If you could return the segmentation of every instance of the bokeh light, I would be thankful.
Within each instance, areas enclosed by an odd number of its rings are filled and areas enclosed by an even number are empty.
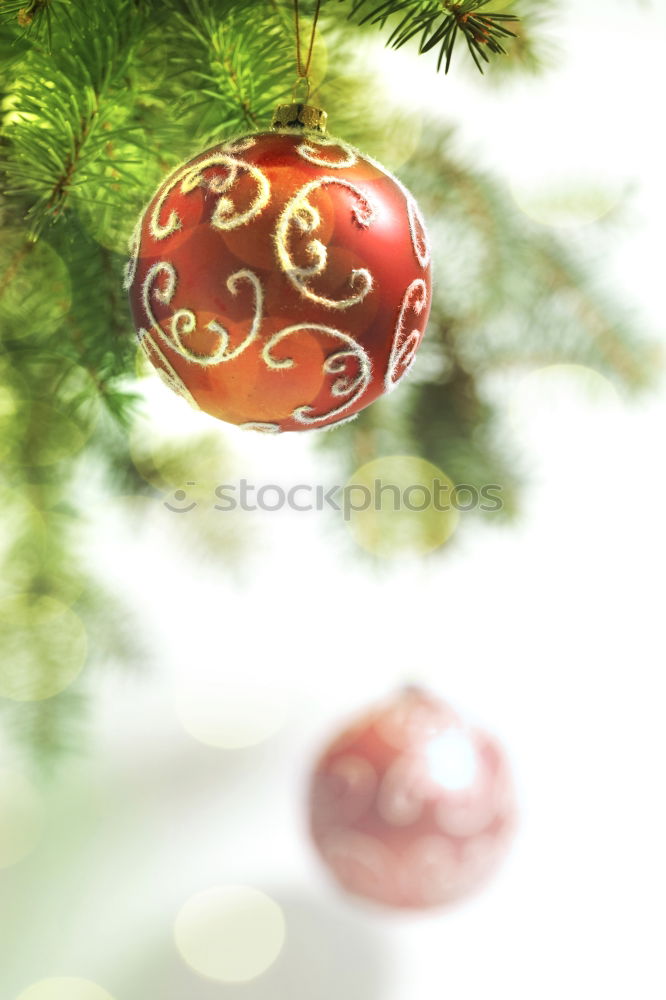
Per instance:
[[[181,428],[168,424],[153,413],[143,412],[136,416],[131,429],[129,443],[132,460],[137,471],[146,482],[160,490],[187,487],[188,494],[197,501],[214,499],[214,490],[217,484],[226,481],[232,470],[232,459],[229,445],[217,430],[200,432],[201,425],[193,414],[191,421],[183,420],[183,414],[188,415],[187,408],[180,404],[177,412]]]
[[[39,513],[29,500],[24,491],[9,489],[0,483],[0,502],[5,530],[0,537],[0,564],[4,568],[0,580],[0,594],[7,592],[13,593],[24,588],[16,587],[14,576],[21,578],[24,574],[24,559],[22,558],[15,574],[8,573],[7,561],[19,540],[25,537],[33,538],[35,533],[43,523]]]
[[[76,454],[88,440],[96,426],[100,410],[100,397],[93,376],[80,365],[54,356],[42,355],[35,367],[35,377],[42,385],[49,397],[57,395],[57,406],[48,398],[39,399],[31,403],[29,418],[31,427],[39,430],[32,435],[30,462],[35,465],[51,465]]]
[[[345,519],[357,544],[374,555],[389,558],[423,555],[440,547],[451,537],[459,522],[459,512],[456,508],[456,487],[441,469],[429,462],[416,456],[389,456],[373,460],[359,468],[349,479],[345,488]]]
[[[79,452],[87,440],[88,434],[71,416],[59,407],[47,402],[40,401],[32,404],[30,408],[31,425],[41,427],[40,436],[31,455],[31,464],[43,466],[52,465]]]
[[[87,639],[86,630],[80,618],[58,599],[42,595],[28,593],[0,599],[0,696],[17,701],[38,701],[50,698],[65,690],[78,676],[83,668],[87,651]]]
[[[512,194],[517,205],[528,216],[541,224],[555,228],[571,228],[588,225],[600,220],[609,214],[622,201],[622,194],[615,190],[601,186],[597,177],[579,177],[553,179],[549,184],[541,184],[537,187],[520,182],[511,184]]]
[[[4,383],[0,404],[0,455],[6,455],[20,465],[43,466],[52,465],[79,452],[91,435],[96,425],[100,409],[100,397],[94,379],[86,369],[71,360],[42,352],[25,353],[21,372],[0,365],[0,379]]]
[[[571,465],[572,456],[585,437],[593,451],[604,437],[609,419],[623,412],[622,397],[613,383],[598,371],[583,364],[554,364],[539,368],[521,377],[514,386],[508,401],[506,416],[507,429],[512,433],[516,433],[527,446],[535,448],[538,455],[548,450],[551,457],[558,451],[567,465],[567,476],[575,475]],[[576,483],[570,479],[566,494],[572,496],[571,490],[576,490]],[[588,470],[592,459],[586,463]]]
[[[375,133],[370,143],[364,144],[363,151],[379,162],[387,170],[391,172],[396,171],[410,160],[418,150],[423,130],[424,112],[415,105],[407,109],[392,107],[389,114],[382,108],[376,110],[385,112],[376,124],[370,123],[371,132]]]
[[[76,523],[72,516],[51,509],[39,511],[30,502],[25,492],[17,490],[4,490],[0,484],[0,504],[6,528],[5,538],[0,539],[0,563],[2,570],[0,577],[0,597],[30,592],[37,583],[41,594],[45,593],[68,605],[73,604],[81,595],[86,585],[85,576],[80,566],[69,554],[68,543]]]
[[[286,693],[277,687],[273,688],[262,679],[261,684],[244,683],[235,679],[222,678],[199,680],[195,677],[181,682],[175,691],[174,700],[177,715],[185,730],[193,737],[204,744],[225,749],[233,749],[252,746],[267,740],[282,728],[286,721],[289,707]]]
[[[28,856],[35,848],[42,832],[43,816],[41,804],[35,789],[23,774],[13,769],[3,768],[0,771],[0,870],[13,866]]]
[[[11,330],[12,338],[41,337],[55,330],[64,319],[71,306],[71,282],[68,267],[53,247],[44,238],[35,243],[28,241],[23,235],[4,233],[0,251],[0,273],[3,277],[3,287],[0,302],[0,320],[6,321],[6,328]],[[40,274],[40,280],[36,283],[34,274]]]
[[[19,403],[15,393],[9,385],[2,384],[1,369],[0,371],[0,459],[4,458],[11,449],[13,443],[9,432],[11,429],[12,423],[17,413]]]
[[[190,898],[176,918],[174,932],[176,945],[183,959],[194,971],[207,978],[222,982],[246,982],[260,975],[273,964],[282,949],[285,939],[285,920],[280,906],[262,891],[246,886],[221,886],[202,892]]]
[[[311,84],[311,94],[310,103],[317,104],[317,92],[324,82],[328,73],[329,65],[329,49],[323,32],[320,31],[315,34],[315,39],[310,67],[309,76]],[[303,35],[308,37],[311,30],[311,21],[305,17],[302,23],[302,27]]]
[[[523,377],[512,395],[509,410],[510,418],[521,426],[538,412],[549,418],[555,413],[565,418],[571,413],[572,405],[583,400],[598,406],[617,405],[621,398],[617,389],[611,381],[593,368],[578,364],[553,364],[536,369]]]
[[[32,985],[19,995],[15,1000],[113,1000],[110,994],[100,986],[91,981],[79,978],[65,977],[55,977],[42,980]]]

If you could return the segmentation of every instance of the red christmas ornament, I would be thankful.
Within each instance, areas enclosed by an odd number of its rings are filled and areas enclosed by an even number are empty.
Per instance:
[[[344,142],[300,127],[241,137],[206,150],[173,173],[158,190],[136,226],[125,280],[141,347],[166,382],[193,405],[221,419],[244,427],[269,431],[318,429],[348,420],[399,381],[411,365],[425,329],[431,302],[430,252],[420,212],[411,194],[382,168]]]
[[[500,746],[486,733],[467,727],[449,706],[418,689],[408,688],[360,719],[336,739],[323,754],[313,774],[310,798],[311,831],[316,847],[339,883],[350,892],[396,908],[424,908],[452,902],[474,890],[487,878],[504,854],[515,819],[514,799],[508,765]]]

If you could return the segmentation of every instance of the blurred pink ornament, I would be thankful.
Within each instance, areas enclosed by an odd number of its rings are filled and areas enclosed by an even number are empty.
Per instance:
[[[313,842],[338,882],[349,892],[397,908],[423,908],[448,904],[472,892],[486,880],[503,856],[516,820],[513,787],[507,761],[500,745],[485,732],[468,727],[448,705],[421,690],[410,686],[366,714],[329,745],[314,770],[310,794],[310,819]]]

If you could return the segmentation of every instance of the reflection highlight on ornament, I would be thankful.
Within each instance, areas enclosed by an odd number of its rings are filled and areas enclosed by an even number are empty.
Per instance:
[[[176,946],[186,964],[203,977],[220,982],[247,982],[259,976],[273,964],[282,950],[285,940],[285,921],[281,907],[269,896],[257,889],[246,886],[220,886],[197,894],[188,900],[176,918],[174,932]]]
[[[237,749],[253,746],[265,741],[277,733],[286,723],[289,707],[286,694],[278,689],[271,689],[262,678],[261,683],[242,685],[237,682],[229,683],[222,680],[211,679],[203,682],[192,680],[180,684],[173,695],[176,713],[184,729],[195,739],[207,745],[224,749]]]
[[[0,600],[0,697],[23,702],[46,700],[59,694],[74,682],[83,668],[87,653],[87,635],[82,620],[61,601],[42,595],[26,593]]]
[[[114,1000],[108,992],[100,986],[93,982],[85,979],[68,977],[55,977],[42,980],[29,987],[16,998],[16,1000]]]
[[[39,841],[42,832],[43,822],[42,806],[36,791],[24,775],[12,769],[0,769],[0,870],[8,868],[20,862],[30,855]]]
[[[448,541],[459,523],[459,512],[452,503],[454,484],[440,468],[416,456],[386,456],[365,464],[352,475],[345,486],[345,518],[354,539],[359,546],[374,555],[386,558],[419,556],[435,550]]]
[[[589,225],[602,219],[618,206],[623,197],[621,192],[600,188],[597,178],[571,177],[558,179],[536,189],[521,182],[513,182],[510,187],[513,198],[521,211],[537,222],[549,227],[566,229]]]
[[[462,729],[452,727],[434,738],[427,744],[425,752],[428,774],[435,783],[444,789],[451,791],[458,791],[472,786],[478,773],[479,762],[476,750],[472,742]]]

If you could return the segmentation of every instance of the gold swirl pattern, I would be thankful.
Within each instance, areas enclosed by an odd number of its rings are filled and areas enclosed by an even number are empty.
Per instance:
[[[271,353],[278,343],[287,337],[295,333],[308,330],[326,334],[343,342],[347,347],[328,356],[324,362],[323,373],[337,376],[331,387],[331,394],[335,397],[349,397],[346,401],[323,414],[313,415],[313,406],[305,405],[297,407],[290,416],[300,424],[311,425],[322,422],[345,412],[359,400],[370,384],[372,372],[371,360],[365,349],[349,335],[335,328],[325,325],[309,323],[301,323],[286,327],[274,334],[265,344],[262,353],[262,357],[268,367],[275,370],[292,368],[295,364],[293,358],[276,359]],[[359,367],[359,375],[351,376],[347,371],[347,364],[350,359],[357,360]]]
[[[164,332],[154,315],[150,301],[150,295],[153,294],[154,298],[163,304],[168,305],[172,300],[176,290],[177,276],[175,269],[171,263],[163,261],[153,265],[147,273],[142,286],[142,304],[151,324],[160,334],[163,339],[168,342],[169,338]],[[160,272],[166,276],[164,287],[154,286]]]
[[[392,344],[385,380],[385,391],[389,393],[412,366],[421,337],[421,331],[414,329],[407,334],[405,327],[405,317],[410,308],[419,316],[427,304],[427,288],[425,282],[419,278],[411,282],[404,295]]]
[[[256,143],[256,138],[249,135],[247,136],[243,136],[228,140],[222,146],[222,150],[230,153],[243,152],[253,147]]]
[[[460,856],[454,843],[450,839],[435,835],[425,835],[415,840],[410,846],[403,860],[403,868],[401,875],[402,890],[406,898],[415,898],[426,905],[441,905],[458,892],[464,886],[464,874],[461,868]]]
[[[173,391],[184,398],[193,408],[199,409],[198,404],[167,358],[145,328],[140,328],[137,334],[139,344],[141,349],[162,381]]]
[[[229,277],[226,284],[232,295],[237,295],[241,282],[250,282],[254,292],[254,306],[252,324],[249,332],[239,345],[230,350],[230,336],[228,330],[212,319],[205,327],[219,336],[219,343],[214,352],[208,355],[201,355],[193,352],[182,339],[197,331],[197,315],[190,309],[180,309],[173,314],[170,321],[170,335],[166,334],[155,317],[150,304],[150,294],[164,304],[169,304],[175,293],[177,281],[176,271],[171,263],[164,261],[153,265],[146,277],[142,292],[144,309],[152,324],[169,346],[176,350],[187,360],[204,367],[208,367],[232,360],[240,355],[258,336],[261,326],[263,314],[263,291],[260,281],[254,273],[246,269],[236,272]],[[164,288],[155,287],[155,280],[160,272],[166,274],[167,278]]]
[[[429,265],[431,258],[431,250],[424,221],[418,204],[409,190],[398,177],[393,174],[371,156],[363,155],[362,159],[373,166],[384,175],[390,178],[400,190],[405,198],[407,209],[412,244],[417,261],[425,269]]]
[[[312,138],[307,142],[303,142],[296,147],[297,154],[307,161],[317,166],[325,166],[330,168],[341,169],[352,167],[358,162],[358,155],[355,149],[340,139],[322,137],[317,139]],[[320,147],[336,148],[341,149],[345,155],[343,159],[337,160],[331,160],[319,155]]]
[[[278,433],[280,429],[278,424],[274,423],[259,421],[251,421],[238,425],[240,429],[255,431],[263,433]]]
[[[321,427],[317,427],[311,428],[315,431],[327,432],[338,428],[344,424],[350,423],[359,417],[359,412],[354,413],[337,420],[332,421]]]
[[[197,331],[197,318],[195,313],[187,309],[178,310],[171,319],[171,336],[175,346],[184,357],[193,362],[203,366],[210,366],[230,361],[239,356],[257,337],[261,327],[263,311],[263,291],[260,281],[253,272],[245,269],[232,274],[227,281],[227,287],[233,296],[237,295],[239,283],[248,282],[252,285],[254,293],[254,313],[250,330],[242,342],[233,349],[229,350],[230,338],[229,331],[213,319],[205,327],[219,336],[219,345],[211,355],[199,355],[193,352],[183,342],[182,337]]]
[[[259,215],[270,201],[270,185],[266,175],[253,164],[237,158],[233,155],[250,147],[254,141],[249,139],[242,142],[230,143],[193,164],[186,165],[174,173],[156,202],[150,217],[149,230],[152,237],[158,240],[165,239],[181,228],[182,223],[175,209],[171,211],[165,223],[161,223],[160,219],[166,200],[175,187],[180,183],[180,192],[185,195],[198,187],[208,186],[209,190],[220,195],[210,222],[214,228],[227,231],[244,225]],[[228,194],[234,187],[241,171],[248,172],[257,184],[257,194],[245,212],[238,212]],[[225,167],[229,171],[225,177],[217,175],[207,181],[203,173],[213,167]]]
[[[418,262],[423,269],[427,268],[431,259],[431,251],[424,220],[417,203],[410,194],[406,192],[409,223],[413,249]]]
[[[351,829],[340,827],[330,831],[320,844],[322,855],[341,883],[355,893],[391,903],[400,890],[396,880],[399,873],[398,859],[392,850],[376,837]]]
[[[130,255],[124,270],[123,286],[124,290],[129,291],[135,279],[141,243],[141,234],[143,222],[143,213],[136,224],[128,242],[128,248]]]
[[[373,288],[372,274],[365,268],[352,270],[349,281],[355,293],[342,300],[334,300],[316,293],[309,286],[309,280],[325,271],[328,259],[327,248],[320,240],[314,239],[307,244],[306,252],[313,262],[310,266],[297,266],[289,251],[290,226],[294,226],[303,233],[314,233],[321,224],[320,212],[307,200],[313,192],[330,185],[341,186],[351,191],[358,201],[352,212],[355,222],[367,229],[375,217],[374,209],[360,188],[346,180],[334,177],[323,177],[310,182],[297,191],[286,205],[279,218],[275,233],[275,243],[280,264],[284,273],[293,286],[305,297],[314,302],[331,309],[344,310],[361,302]]]

